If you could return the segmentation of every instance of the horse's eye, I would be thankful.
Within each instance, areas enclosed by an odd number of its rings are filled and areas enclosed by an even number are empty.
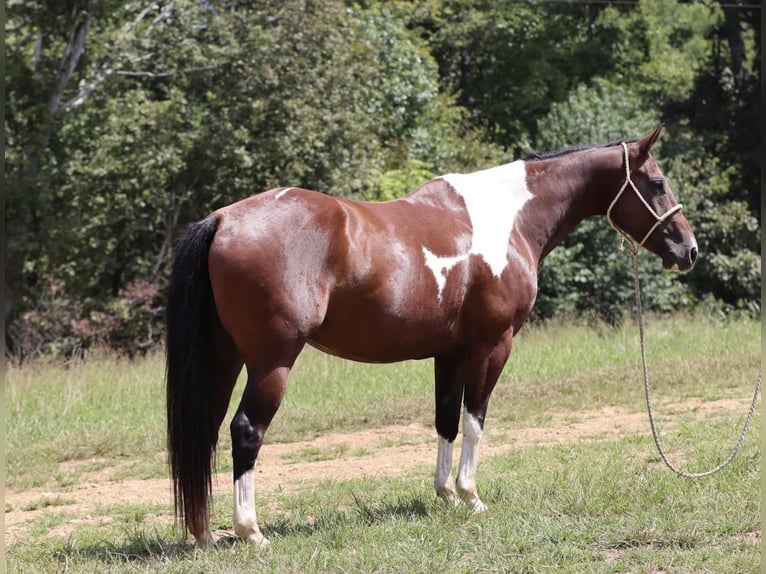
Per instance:
[[[656,180],[651,180],[651,184],[653,191],[654,191],[658,194],[663,194],[665,189],[664,186],[664,181],[661,179],[654,179]]]

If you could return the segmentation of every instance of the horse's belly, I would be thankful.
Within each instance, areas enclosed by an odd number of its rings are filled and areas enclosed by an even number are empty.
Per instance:
[[[330,311],[322,325],[309,335],[308,340],[309,344],[330,354],[355,361],[378,363],[395,362],[412,359],[422,359],[444,353],[451,345],[454,338],[448,319],[419,315],[416,309],[412,309],[410,315],[405,317],[380,309],[361,309],[357,307],[342,310]]]

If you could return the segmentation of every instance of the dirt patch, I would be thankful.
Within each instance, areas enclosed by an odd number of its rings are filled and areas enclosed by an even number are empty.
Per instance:
[[[261,452],[256,470],[256,489],[261,494],[277,490],[288,492],[313,485],[318,481],[401,475],[423,465],[434,465],[436,455],[434,428],[416,424],[404,426],[392,426],[349,433],[327,433],[316,439],[291,443],[266,445]],[[66,536],[83,524],[106,524],[110,518],[99,515],[98,507],[114,504],[157,504],[167,507],[167,514],[152,518],[161,521],[172,521],[172,493],[169,479],[137,479],[111,480],[115,470],[95,460],[62,463],[61,471],[80,472],[81,482],[73,487],[58,490],[34,489],[21,492],[6,492],[5,541],[6,547],[26,533],[28,522],[46,512],[62,514],[63,523],[50,530],[47,536]],[[503,455],[525,446],[559,444],[588,440],[604,440],[647,431],[648,425],[645,412],[631,413],[621,407],[606,407],[597,410],[555,414],[541,426],[493,430],[490,423],[481,446],[481,458]],[[745,411],[748,401],[729,399],[705,402],[694,399],[667,407],[664,412],[675,415],[692,413],[699,418],[708,418],[722,411]],[[231,492],[231,478],[228,472],[214,476],[214,494]],[[332,458],[323,459],[322,453],[331,453]],[[99,468],[92,471],[79,471],[86,468]]]

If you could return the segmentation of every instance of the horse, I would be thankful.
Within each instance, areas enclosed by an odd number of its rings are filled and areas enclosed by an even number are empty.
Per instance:
[[[293,364],[306,344],[336,356],[360,362],[383,363],[434,358],[436,451],[435,493],[449,504],[465,503],[471,513],[487,510],[476,489],[477,460],[490,396],[511,352],[513,339],[532,309],[537,293],[537,266],[582,219],[603,214],[617,231],[659,257],[666,270],[688,271],[699,254],[695,237],[651,151],[662,131],[662,125],[641,139],[596,145],[582,145],[466,174],[454,173],[435,178],[395,201],[367,202],[335,197],[296,187],[279,187],[233,203],[190,225],[177,242],[166,306],[166,398],[169,462],[176,513],[201,548],[215,545],[209,527],[212,464],[219,433],[239,372],[245,366],[248,380],[231,423],[235,535],[259,547],[269,544],[258,526],[255,505],[254,467],[268,428],[281,403]],[[456,477],[453,484],[453,449],[462,411],[462,445]]]

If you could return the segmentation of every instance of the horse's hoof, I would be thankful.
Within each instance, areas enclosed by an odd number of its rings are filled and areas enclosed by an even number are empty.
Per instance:
[[[258,548],[264,548],[268,546],[269,542],[263,535],[255,520],[237,523],[235,518],[234,533],[248,543]]]
[[[469,510],[469,515],[475,515],[482,514],[487,512],[487,506],[479,499],[477,498],[468,502]]]
[[[195,538],[196,542],[198,548],[205,550],[210,550],[215,548],[216,542],[212,535],[208,530],[201,535]]]
[[[249,536],[245,539],[247,543],[252,545],[259,549],[266,549],[270,545],[270,541],[261,534],[259,533],[257,534],[253,534]]]
[[[437,493],[437,497],[442,500],[445,505],[450,508],[454,508],[460,505],[460,500],[454,490],[449,490],[445,489]]]

